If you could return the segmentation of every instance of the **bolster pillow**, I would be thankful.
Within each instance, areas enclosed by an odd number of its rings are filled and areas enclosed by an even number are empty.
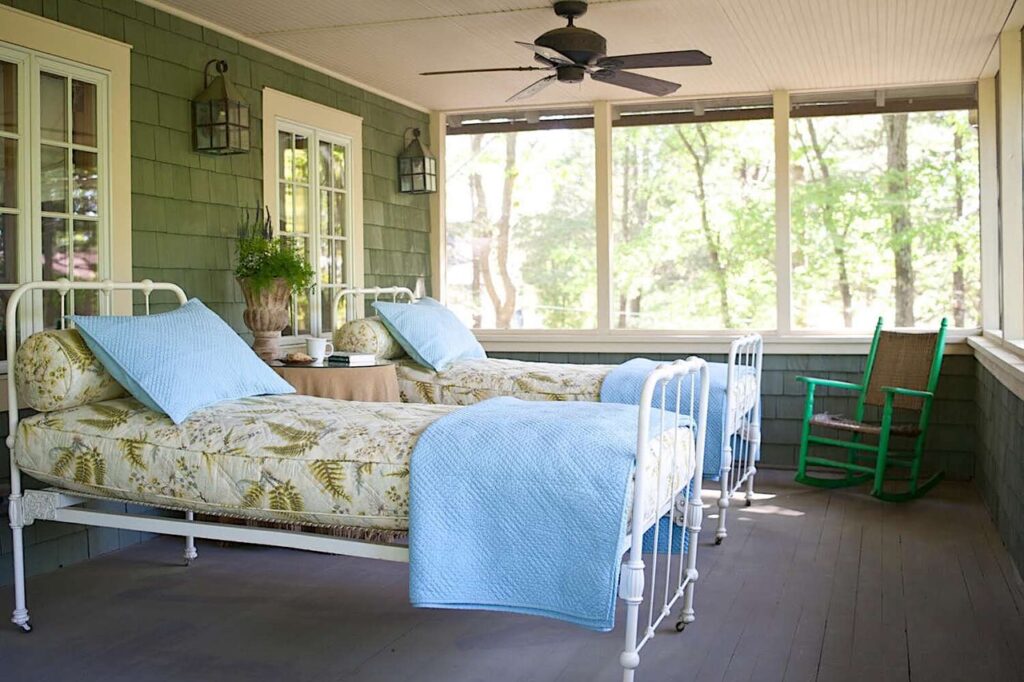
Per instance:
[[[364,353],[370,353],[382,359],[395,359],[405,356],[406,352],[377,316],[352,320],[346,323],[334,333],[333,344],[336,351]]]
[[[42,331],[32,335],[18,348],[15,360],[16,385],[20,406],[43,412],[55,411],[126,396],[127,392],[103,366],[89,348],[76,329]]]

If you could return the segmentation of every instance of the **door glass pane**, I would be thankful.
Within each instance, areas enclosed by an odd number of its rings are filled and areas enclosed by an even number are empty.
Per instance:
[[[78,215],[98,216],[98,170],[96,153],[76,150],[73,153],[74,178],[73,199],[74,213]]]
[[[17,245],[16,241],[17,235],[17,216],[9,214],[0,214],[0,283],[12,283],[17,282]]]
[[[330,240],[332,252],[331,265],[332,271],[331,278],[333,283],[338,284],[345,284],[344,255],[345,242],[341,240]]]
[[[68,189],[67,166],[67,152],[65,148],[41,145],[40,149],[41,185],[41,210],[51,212],[64,212],[68,211],[67,200]]]
[[[294,229],[293,222],[292,191],[292,186],[283,183],[280,188],[279,205],[279,230],[283,232],[290,232]]]
[[[12,63],[0,61],[0,130],[12,133],[18,133],[18,97],[17,66]]]
[[[11,208],[18,208],[18,186],[17,149],[18,141],[6,138],[0,138],[0,207]]]
[[[296,186],[291,189],[294,193],[294,230],[299,233],[307,233],[309,230],[308,215],[309,193],[307,187]]]
[[[75,220],[73,224],[72,247],[73,266],[72,279],[82,281],[94,281],[98,279],[98,224],[94,221]],[[99,301],[99,292],[77,291],[74,295],[74,310],[75,314],[92,315],[100,314]]]
[[[333,173],[334,187],[340,189],[345,188],[345,147],[338,145],[333,145],[332,153],[333,161]]]
[[[308,182],[309,176],[308,170],[309,162],[308,146],[309,142],[308,138],[302,135],[295,135],[294,140],[293,179],[297,182]]]
[[[333,193],[333,214],[329,232],[333,235],[338,236],[345,236],[345,194],[340,192]]]
[[[334,288],[323,288],[321,292],[321,311],[322,327],[321,331],[325,332],[335,330],[339,328],[344,324],[346,317],[345,312],[346,308],[344,299],[339,300],[336,308],[334,305],[334,299],[340,289]]]
[[[75,80],[72,84],[72,109],[73,121],[72,130],[74,143],[93,147],[97,146],[97,124],[96,85]]]
[[[66,78],[43,72],[40,76],[40,129],[42,138],[48,140],[67,141],[67,109]]]
[[[279,165],[278,173],[280,179],[289,181],[293,179],[291,159],[292,159],[291,148],[291,136],[288,132],[278,131],[278,143]]]
[[[329,191],[320,190],[320,197],[319,207],[320,215],[320,224],[324,229],[329,231],[330,221],[330,209],[331,195]]]
[[[320,142],[319,147],[320,154],[319,161],[319,168],[318,172],[319,182],[320,186],[327,186],[330,184],[331,172],[331,144],[326,142]]]
[[[53,280],[69,276],[69,247],[67,225],[67,221],[61,218],[49,218],[43,217],[41,222],[42,226],[41,232],[42,250],[40,255],[42,266],[42,280]],[[60,297],[56,292],[43,292],[43,323],[45,328],[58,328],[62,312]],[[62,314],[69,314],[71,309],[65,308]]]

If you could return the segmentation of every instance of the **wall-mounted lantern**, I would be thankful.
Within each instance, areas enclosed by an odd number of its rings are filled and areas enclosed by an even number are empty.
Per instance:
[[[419,128],[411,128],[406,130],[406,136],[408,140],[410,131],[412,137],[398,158],[399,170],[399,192],[412,194],[431,193],[437,191],[437,161],[427,148],[422,145],[419,139],[420,133]]]
[[[208,62],[204,70],[205,89],[192,101],[194,132],[194,151],[220,155],[244,153],[250,151],[250,113],[249,106],[227,76],[228,64],[223,60],[214,59]],[[218,75],[210,79],[210,66],[215,66]]]

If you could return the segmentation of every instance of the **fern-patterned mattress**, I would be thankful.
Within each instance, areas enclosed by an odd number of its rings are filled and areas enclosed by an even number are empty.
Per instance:
[[[296,395],[258,397],[220,403],[197,412],[179,426],[131,398],[120,398],[35,415],[19,422],[15,451],[17,463],[26,473],[46,483],[85,494],[213,514],[316,525],[361,527],[388,530],[408,529],[409,465],[418,436],[435,420],[457,408],[451,406],[348,402]],[[671,482],[669,476],[671,447],[659,448],[666,460],[648,457],[648,469],[655,478],[663,471],[659,487],[650,486],[645,515],[652,520],[660,498],[662,504],[693,475],[693,438],[688,428],[662,435],[670,447],[673,435],[684,454]]]
[[[442,405],[469,405],[493,397],[511,396],[526,400],[599,401],[603,380],[616,365],[545,363],[489,358],[457,361],[440,372],[418,365],[408,357],[395,363],[402,401]],[[736,379],[740,384],[734,394],[738,399],[737,414],[745,414],[755,405],[758,396],[756,375],[739,374]]]

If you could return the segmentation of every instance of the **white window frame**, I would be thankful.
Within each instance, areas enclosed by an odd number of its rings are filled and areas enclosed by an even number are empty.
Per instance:
[[[313,190],[318,186],[319,140],[329,141],[347,146],[346,190],[347,236],[345,255],[346,284],[350,287],[362,288],[364,279],[363,230],[362,118],[351,114],[265,87],[263,91],[263,194],[265,202],[270,209],[276,235],[279,215],[278,131],[300,132],[308,136],[310,158],[309,171]],[[330,336],[333,330],[324,329],[320,317],[321,282],[318,263],[320,243],[318,194],[311,190],[309,213],[311,238],[310,249],[311,264],[317,273],[313,289],[310,324],[313,335]],[[300,345],[309,335],[302,334],[287,337],[282,341],[285,346]]]
[[[473,332],[488,351],[535,352],[636,352],[638,348],[651,353],[696,352],[715,353],[728,351],[728,344],[741,330],[643,330],[614,328],[611,323],[613,277],[611,265],[612,225],[611,205],[612,167],[611,157],[613,110],[610,101],[593,102],[595,149],[595,208],[597,235],[597,329],[583,330],[515,329],[478,329]],[[776,91],[771,94],[773,111],[775,163],[775,255],[777,324],[774,330],[757,330],[765,337],[765,351],[771,353],[801,353],[866,354],[872,338],[869,333],[795,329],[792,325],[792,306],[790,160],[790,92]],[[431,199],[432,234],[431,247],[434,298],[443,301],[445,296],[446,234],[443,187],[441,183],[437,197]],[[430,128],[437,154],[439,183],[446,176],[444,140],[449,116],[457,116],[466,112],[432,112]],[[947,336],[947,354],[970,354],[965,339],[982,333],[980,328],[951,329]],[[986,132],[983,123],[979,132],[979,146]],[[983,106],[979,92],[979,109]]]

